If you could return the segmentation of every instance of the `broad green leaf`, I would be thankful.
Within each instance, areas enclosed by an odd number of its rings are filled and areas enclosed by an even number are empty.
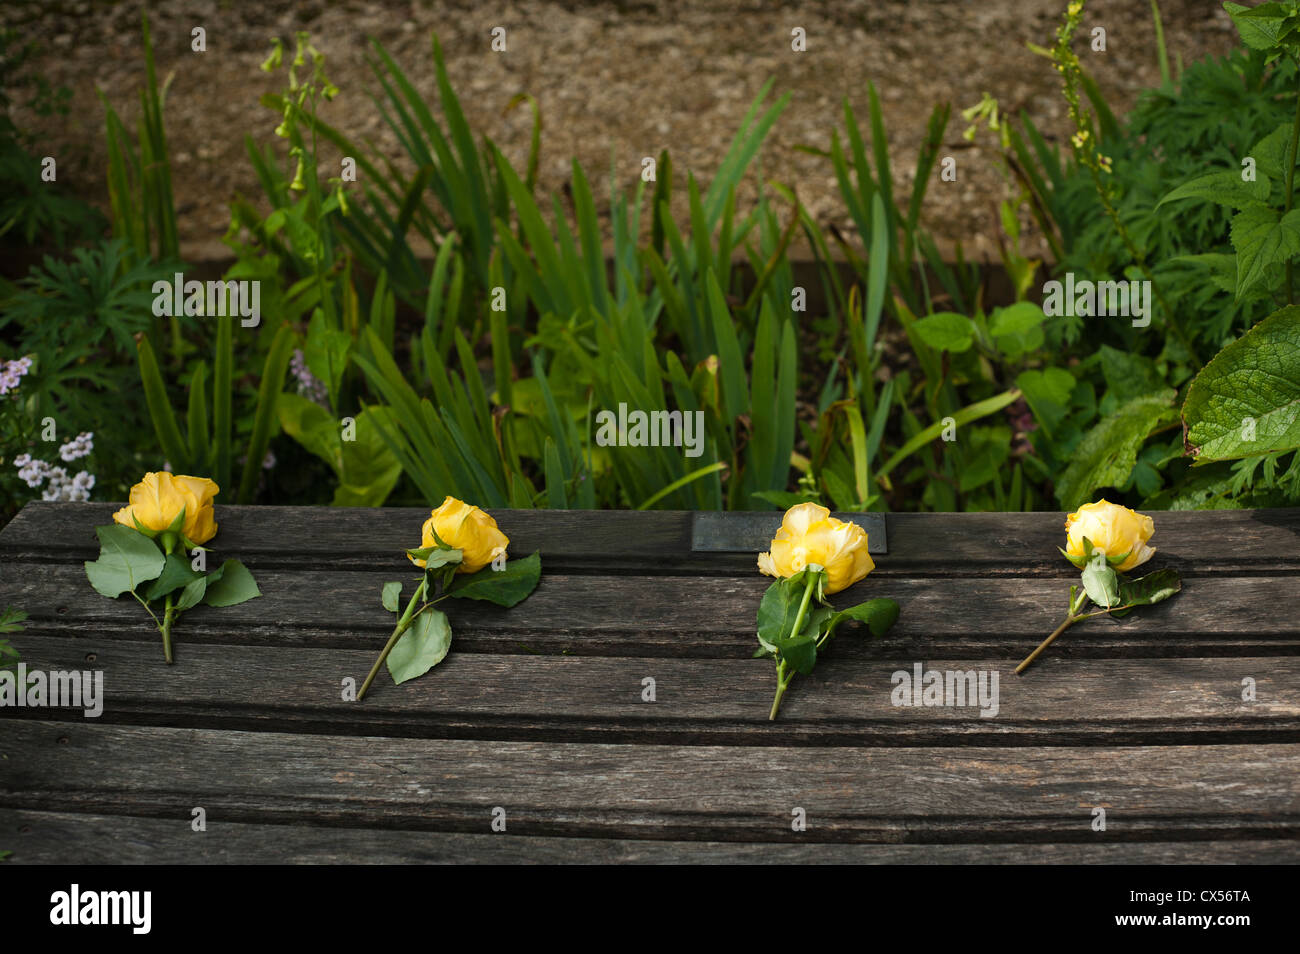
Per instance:
[[[383,607],[388,611],[396,613],[400,607],[400,595],[403,584],[399,581],[393,581],[384,583],[381,594],[381,599]]]
[[[312,375],[325,384],[332,404],[336,403],[352,345],[352,337],[348,332],[329,326],[321,309],[316,309],[311,319],[303,351],[307,366]]]
[[[327,410],[299,394],[283,393],[278,397],[277,410],[281,426],[294,440],[328,464],[338,479],[332,506],[380,506],[391,492],[402,472],[401,463],[384,442],[377,423],[395,429],[391,409],[382,406],[369,408],[355,416],[345,439],[343,423]]]
[[[917,320],[912,327],[925,343],[936,350],[946,350],[953,353],[960,353],[969,349],[974,341],[975,326],[966,316],[951,312],[939,312]]]
[[[187,586],[197,579],[203,579],[203,574],[193,570],[190,561],[183,556],[174,553],[166,555],[164,569],[143,596],[150,601],[161,598],[169,593]]]
[[[463,551],[459,549],[448,549],[436,546],[425,558],[425,570],[433,570],[441,567],[461,564],[463,560]]]
[[[781,644],[796,635],[792,630],[806,589],[808,571],[804,570],[787,578],[778,579],[769,586],[760,602],[757,614],[757,637],[764,648],[777,652]],[[807,619],[799,624],[801,632],[806,628]]]
[[[1240,170],[1222,170],[1199,176],[1173,189],[1157,203],[1156,209],[1167,202],[1190,198],[1203,199],[1238,210],[1254,205],[1267,203],[1270,193],[1270,178],[1258,169],[1259,159],[1256,158],[1256,173],[1254,181],[1243,181]]]
[[[1117,602],[1118,606],[1133,606],[1150,605],[1168,599],[1181,590],[1181,579],[1176,570],[1165,568],[1131,581],[1121,578]],[[1132,609],[1114,610],[1111,615],[1118,618],[1127,615]]]
[[[1262,172],[1269,176],[1284,179],[1287,173],[1286,162],[1293,131],[1293,123],[1288,121],[1278,125],[1272,132],[1255,144],[1249,155],[1256,160],[1257,175]]]
[[[1206,365],[1190,385],[1182,411],[1188,450],[1200,461],[1224,460],[1267,453],[1281,453],[1300,447],[1300,306],[1288,306],[1264,319],[1236,341],[1228,345]]]
[[[1239,31],[1243,43],[1253,49],[1267,51],[1278,49],[1294,27],[1294,22],[1290,18],[1292,10],[1289,5],[1278,2],[1268,2],[1252,7],[1247,7],[1234,2],[1225,2],[1223,5]]]
[[[1103,344],[1098,352],[1100,366],[1107,385],[1107,393],[1121,402],[1160,391],[1164,380],[1150,358],[1138,353],[1120,350]]]
[[[1116,571],[1105,560],[1095,558],[1088,561],[1082,572],[1082,584],[1090,599],[1099,606],[1107,608],[1118,605],[1119,583]]]
[[[155,542],[137,531],[119,524],[94,528],[101,544],[99,559],[84,564],[88,578],[95,590],[105,596],[115,598],[145,582],[156,579],[163,571],[165,564],[164,555]]]
[[[206,605],[217,607],[235,605],[262,595],[251,574],[241,562],[235,559],[227,559],[220,569],[221,575],[219,579],[209,582],[203,601]]]
[[[387,659],[387,667],[395,683],[399,684],[422,675],[445,658],[450,648],[452,634],[448,618],[442,611],[431,608],[423,611],[416,617],[411,626],[397,641]]]
[[[211,579],[207,576],[199,576],[186,585],[182,590],[180,596],[175,603],[175,609],[180,610],[186,610],[200,603],[203,599]],[[216,573],[221,573],[220,568]]]
[[[383,504],[401,477],[403,468],[398,458],[385,443],[378,425],[384,425],[391,431],[397,429],[396,418],[391,408],[373,405],[355,416],[354,440],[341,441],[342,466],[339,481],[331,505],[349,507],[363,506],[376,507]]]
[[[787,640],[783,640],[778,643],[781,658],[798,672],[805,675],[810,674],[815,666],[817,654],[816,637],[808,633],[804,633]]]
[[[1056,483],[1057,499],[1066,510],[1073,510],[1090,499],[1092,492],[1100,487],[1123,485],[1132,471],[1141,447],[1154,429],[1175,419],[1176,411],[1172,404],[1175,393],[1171,388],[1156,395],[1135,399],[1123,405],[1092,428],[1075,449],[1069,464]]]
[[[1284,264],[1300,253],[1300,209],[1294,209],[1283,216],[1276,210],[1262,206],[1250,208],[1236,214],[1231,223],[1231,241],[1237,253],[1237,301],[1267,281],[1269,266]]]
[[[990,334],[995,337],[1024,333],[1038,327],[1047,319],[1041,307],[1033,302],[1019,302],[994,311],[989,324]]]
[[[507,561],[503,570],[495,570],[490,566],[471,574],[458,575],[445,593],[453,597],[484,600],[506,607],[512,607],[527,597],[536,587],[541,575],[540,552],[535,552],[527,558]]]
[[[833,632],[844,620],[852,620],[866,624],[870,629],[873,636],[881,637],[894,625],[899,615],[899,605],[892,599],[876,598],[837,612],[831,618],[828,632]]]
[[[1034,415],[1050,434],[1065,418],[1068,413],[1072,395],[1076,382],[1074,376],[1067,370],[1049,367],[1042,370],[1026,370],[1017,376],[1016,387],[1020,389]]]

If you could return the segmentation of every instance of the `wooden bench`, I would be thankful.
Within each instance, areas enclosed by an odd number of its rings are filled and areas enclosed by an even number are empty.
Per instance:
[[[1096,619],[1070,629],[1024,677],[1011,670],[1061,620],[1076,572],[1060,555],[1062,514],[890,515],[877,571],[834,602],[893,596],[903,615],[884,639],[846,627],[812,677],[796,678],[776,723],[767,721],[776,676],[771,661],[752,658],[756,606],[769,581],[756,572],[754,554],[693,550],[691,513],[497,511],[514,555],[543,551],[543,581],[515,610],[455,600],[451,656],[426,676],[395,687],[385,672],[362,704],[342,701],[344,678],[362,679],[393,626],[378,597],[383,581],[412,577],[401,548],[417,545],[425,510],[219,507],[218,556],[239,556],[254,572],[265,596],[230,609],[189,611],[175,630],[176,665],[164,665],[158,635],[134,601],[110,601],[90,590],[81,565],[97,553],[92,527],[109,522],[113,505],[29,504],[0,535],[0,602],[27,610],[31,625],[12,639],[30,669],[103,669],[106,703],[98,720],[71,709],[0,709],[0,844],[14,863],[368,861],[1300,862],[1300,510],[1157,514],[1155,562],[1183,573],[1182,594],[1119,621]],[[892,673],[925,669],[998,671],[999,713],[987,719],[975,708],[894,706]],[[206,832],[192,831],[193,809],[205,810]],[[504,808],[506,831],[492,831],[494,808]],[[1256,701],[1242,701],[1245,678],[1255,680]],[[650,677],[656,701],[642,700]]]

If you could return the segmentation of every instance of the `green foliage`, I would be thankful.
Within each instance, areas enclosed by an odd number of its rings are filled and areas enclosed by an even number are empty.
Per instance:
[[[146,262],[127,266],[123,244],[113,239],[89,249],[75,249],[69,261],[46,256],[41,267],[35,267],[0,303],[0,331],[17,335],[17,353],[34,356],[34,366],[23,384],[24,394],[35,401],[32,411],[38,417],[52,416],[62,422],[78,422],[82,429],[100,432],[114,419],[133,412],[129,376],[124,360],[135,350],[134,337],[150,328],[152,321],[150,283],[164,274],[163,270]]]
[[[0,613],[0,635],[6,635],[23,631],[28,615],[25,611],[7,605]],[[5,639],[0,639],[0,670],[14,667],[20,658],[19,652]]]
[[[213,315],[152,319],[149,286],[180,268],[160,86],[145,20],[140,126],[130,134],[105,102],[114,239],[45,265],[0,294],[0,332],[18,328],[15,353],[34,356],[2,454],[25,452],[37,414],[56,413],[63,431],[93,421],[113,434],[104,489],[122,489],[165,458],[175,470],[211,476],[238,502],[274,499],[356,506],[440,501],[448,494],[488,507],[738,509],[816,500],[841,509],[1031,509],[1075,505],[1102,491],[1148,506],[1202,506],[1290,500],[1300,476],[1285,414],[1295,358],[1285,318],[1272,317],[1201,369],[1202,361],[1290,299],[1300,222],[1293,200],[1298,14],[1290,1],[1230,10],[1248,48],[1172,71],[1156,14],[1161,83],[1119,118],[1068,46],[1081,14],[1071,8],[1052,54],[1064,70],[1075,144],[1065,160],[1027,116],[1008,124],[991,96],[962,114],[998,133],[1013,193],[1002,205],[1003,257],[1015,300],[986,303],[979,272],[962,258],[945,263],[920,220],[952,111],[945,103],[929,114],[908,195],[897,194],[879,94],[868,86],[862,124],[847,100],[825,147],[807,146],[834,176],[857,237],[824,233],[790,184],[764,181],[761,149],[790,102],[765,83],[708,181],[658,155],[655,178],[624,189],[617,159],[605,187],[574,161],[564,195],[537,194],[542,105],[522,95],[533,119],[527,159],[517,168],[490,140],[473,137],[436,37],[430,46],[437,95],[427,101],[391,54],[376,42],[369,49],[375,111],[403,148],[400,162],[320,117],[336,90],[307,34],[294,36],[292,60],[278,39],[264,68],[286,79],[263,103],[278,113],[277,143],[247,146],[262,197],[234,199],[226,241],[237,259],[224,278],[260,281],[266,327],[246,334]],[[1060,270],[1083,280],[1153,279],[1152,326],[1047,314],[1032,300],[1039,264],[1021,247],[1023,210],[1038,222]],[[816,260],[824,313],[801,314],[790,250],[800,234]],[[622,411],[671,417],[667,441],[651,440]],[[319,164],[326,146],[356,160],[356,184]],[[1258,446],[1234,438],[1233,419],[1255,414]],[[1180,398],[1196,465],[1175,431]],[[125,379],[133,346],[144,390]],[[270,450],[293,466],[263,471]],[[852,267],[846,281],[831,247]]]
[[[1300,401],[1300,307],[1290,305],[1273,314],[1223,349],[1200,373],[1189,387],[1182,411],[1189,450],[1200,463],[1288,453],[1300,446],[1300,424],[1295,411]]]
[[[183,435],[171,402],[171,393],[148,338],[139,339],[138,356],[140,375],[158,444],[174,472],[203,476],[210,475],[226,494],[233,492],[231,450],[235,438],[232,429],[233,362],[231,358],[233,329],[238,319],[231,316],[211,318],[217,325],[211,405],[207,398],[207,364],[199,362],[188,389],[187,435]],[[278,426],[277,407],[292,349],[293,335],[287,324],[277,331],[266,356],[256,397],[248,403],[253,421],[236,501],[243,504],[251,501],[257,477],[269,445],[273,426]]]

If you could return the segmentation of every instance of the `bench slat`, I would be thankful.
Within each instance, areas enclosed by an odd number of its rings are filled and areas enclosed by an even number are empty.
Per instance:
[[[546,572],[528,601],[510,610],[475,601],[457,600],[449,607],[459,652],[576,652],[588,655],[684,655],[704,657],[748,656],[757,645],[753,633],[756,609],[769,580],[756,574],[742,579],[573,576]],[[1155,655],[1279,655],[1300,653],[1300,628],[1278,598],[1294,589],[1292,577],[1198,578],[1176,598],[1121,619],[1097,618],[1071,629],[1052,651],[1121,657]],[[916,658],[1026,655],[1063,617],[1069,588],[1061,581],[1033,578],[929,579],[870,578],[833,598],[841,606],[879,596],[895,598],[901,605],[900,621],[878,645],[909,648]],[[177,629],[177,653],[188,644],[307,645],[364,648],[380,645],[391,631],[394,618],[381,607],[378,594],[385,579],[407,579],[407,594],[414,590],[409,573],[311,570],[258,572],[263,597],[218,611],[202,606],[187,611]],[[144,612],[127,598],[107,600],[91,589],[80,566],[5,563],[0,569],[0,603],[24,607],[32,616],[31,635],[139,638],[153,630]],[[846,624],[837,645],[867,639],[857,624]]]
[[[667,841],[484,834],[246,823],[209,818],[207,832],[193,833],[188,820],[0,809],[0,840],[15,852],[6,864],[189,864],[198,863],[291,864],[530,863],[534,864],[811,863],[858,864],[1183,864],[1296,863],[1297,843],[1283,839],[1200,842],[1135,842],[1100,844],[813,844]]]
[[[1300,822],[1300,744],[1279,745],[986,748],[737,747],[399,739],[15,721],[6,730],[0,789],[9,808],[188,817],[196,805],[225,820],[250,822],[310,819],[354,827],[400,827],[420,830],[488,832],[493,807],[504,807],[516,834],[719,840],[866,842],[1040,841],[1097,840],[1090,828],[1093,807],[1106,807],[1109,838],[1165,841],[1204,838],[1230,831],[1239,837],[1293,837]],[[808,812],[808,831],[796,834],[789,827],[796,806]]]
[[[787,696],[779,726],[766,721],[775,680],[770,662],[750,660],[568,657],[454,654],[429,677],[396,688],[383,677],[361,705],[342,701],[342,678],[362,680],[374,656],[365,651],[254,647],[188,646],[183,667],[161,669],[153,643],[29,638],[23,646],[33,664],[48,670],[102,669],[107,701],[97,722],[420,737],[653,742],[747,745],[795,744],[848,745],[988,744],[1008,746],[1111,743],[1300,742],[1300,657],[1223,659],[1046,660],[1027,678],[1011,674],[1017,660],[926,660],[925,670],[999,670],[999,713],[983,719],[974,707],[894,707],[892,673],[914,671],[911,659],[827,657],[811,677],[801,678]],[[27,710],[6,714],[82,722],[81,709]],[[1241,678],[1254,677],[1258,702],[1241,701]],[[655,679],[656,702],[642,702],[643,678]]]
[[[496,511],[492,512],[512,541],[512,552],[522,555],[540,549],[552,568],[675,573],[685,572],[748,573],[754,566],[752,555],[691,552],[691,511]],[[400,560],[401,549],[419,544],[419,529],[429,511],[415,508],[362,508],[218,506],[218,549],[238,554],[249,566],[295,564],[307,558],[319,566],[373,565],[375,560]],[[1064,540],[1064,513],[885,514],[889,552],[880,559],[880,572],[1039,572],[1065,576],[1074,572],[1055,550]],[[1202,573],[1236,570],[1300,569],[1300,508],[1289,509],[1158,513],[1154,544],[1179,571]],[[93,526],[108,523],[121,504],[56,504],[33,501],[0,534],[0,551],[12,559],[93,559],[97,549]]]

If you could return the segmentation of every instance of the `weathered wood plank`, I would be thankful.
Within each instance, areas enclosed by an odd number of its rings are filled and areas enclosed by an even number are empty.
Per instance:
[[[0,809],[0,844],[14,852],[6,864],[359,864],[670,864],[674,863],[745,864],[1294,864],[1300,862],[1300,842],[1285,839],[1197,842],[1118,842],[1103,844],[815,844],[664,841],[595,838],[517,837],[509,833],[486,834],[239,823],[210,819],[206,833],[192,832],[189,817],[167,819]]]
[[[913,673],[914,659],[829,653],[812,676],[799,679],[787,696],[779,724],[767,722],[775,675],[768,660],[568,657],[454,653],[431,676],[396,687],[383,676],[361,705],[343,701],[342,684],[350,676],[359,685],[373,660],[372,651],[191,645],[173,668],[162,664],[156,642],[28,637],[22,643],[26,664],[45,671],[102,670],[105,699],[101,723],[415,737],[747,745],[1058,745],[1300,742],[1300,658],[1047,660],[1024,678],[1011,674],[1017,660],[925,660],[925,670],[996,670],[999,676],[996,715],[983,717],[974,697],[963,707],[894,706],[895,672]],[[0,709],[0,718],[83,720],[81,709]],[[1257,702],[1241,701],[1242,680],[1254,678]],[[654,679],[655,701],[644,701],[645,678]]]
[[[756,609],[769,580],[756,573],[744,578],[654,577],[573,575],[546,571],[529,600],[510,610],[470,600],[457,600],[450,610],[459,650],[481,652],[574,652],[592,655],[681,655],[724,658],[753,651]],[[1190,580],[1178,597],[1119,620],[1098,618],[1075,627],[1053,647],[1053,654],[1124,656],[1165,655],[1286,655],[1300,653],[1300,625],[1285,605],[1295,588],[1293,577],[1214,577]],[[899,622],[877,646],[894,655],[905,645],[917,658],[1025,656],[1062,619],[1069,588],[1063,581],[1039,578],[883,579],[872,576],[834,598],[839,606],[882,595],[896,599],[902,608]],[[308,565],[295,571],[263,570],[257,574],[263,597],[217,611],[200,606],[186,613],[177,629],[178,653],[188,644],[307,645],[362,648],[391,633],[392,616],[383,610],[378,597],[385,579],[402,579],[403,572],[325,571]],[[5,563],[0,569],[0,604],[18,605],[32,615],[34,635],[139,637],[152,627],[142,610],[128,600],[111,601],[92,591],[80,566]],[[862,629],[846,623],[845,636]]]
[[[518,555],[540,549],[552,568],[604,572],[735,574],[749,572],[754,558],[741,554],[691,553],[691,511],[494,511]],[[316,566],[346,567],[400,562],[402,549],[418,542],[419,528],[428,511],[413,508],[217,507],[221,531],[215,542],[220,553],[237,554],[251,566],[295,565],[308,558]],[[940,573],[946,575],[1002,573],[1068,576],[1074,572],[1055,550],[1064,540],[1064,513],[886,514],[889,553],[879,561],[879,575]],[[1155,543],[1167,562],[1188,575],[1230,571],[1263,572],[1300,570],[1300,508],[1266,510],[1158,513]],[[108,522],[120,504],[54,504],[33,501],[0,534],[0,551],[10,560],[72,560],[93,558],[97,547],[92,527]]]
[[[571,744],[365,738],[17,721],[6,727],[0,764],[0,792],[7,808],[189,818],[194,806],[221,822],[300,822],[488,834],[494,808],[504,808],[509,831],[522,835],[693,840],[825,842],[1077,842],[1300,838],[1300,745],[1037,748],[959,748],[741,747]],[[1106,833],[1090,830],[1095,806],[1107,811]],[[794,809],[806,812],[807,831],[791,831]]]
[[[753,554],[767,549],[782,525],[783,515],[778,511],[756,512],[699,511],[692,514],[691,535],[691,551],[698,552]],[[832,515],[837,519],[857,523],[867,535],[869,554],[882,555],[888,552],[885,514],[879,513],[850,513],[835,511]]]

